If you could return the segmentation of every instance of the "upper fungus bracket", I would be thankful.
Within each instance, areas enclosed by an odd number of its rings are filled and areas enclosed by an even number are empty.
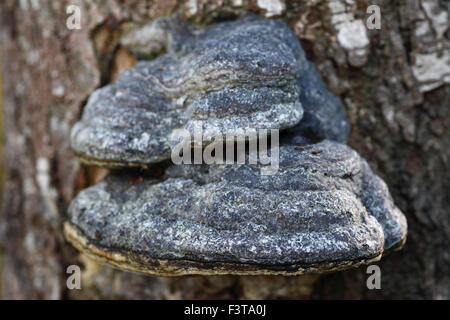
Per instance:
[[[158,20],[138,29],[131,27],[122,39],[122,44],[130,46],[130,50],[141,56],[150,56],[162,51],[168,52],[150,61],[141,61],[134,67],[123,72],[116,82],[95,91],[89,99],[81,119],[74,127],[71,134],[71,146],[85,163],[106,166],[145,166],[170,158],[171,134],[178,129],[185,129],[192,133],[200,124],[206,137],[221,135],[236,135],[248,128],[269,129],[280,129],[293,128],[291,134],[311,137],[315,140],[330,139],[345,142],[349,128],[342,106],[337,98],[329,93],[312,64],[306,60],[305,54],[292,30],[282,21],[267,20],[254,15],[249,15],[239,20],[224,22],[204,28],[195,27],[174,17]],[[213,140],[205,139],[202,144],[208,144]],[[164,37],[168,40],[154,40]]]
[[[285,24],[250,16],[241,20],[222,23],[203,29],[197,29],[184,37],[171,36],[171,43],[169,52],[150,61],[141,61],[134,67],[122,73],[116,82],[94,92],[87,103],[81,121],[74,126],[71,137],[71,146],[84,162],[114,166],[146,165],[170,158],[170,135],[174,130],[183,128],[192,132],[200,120],[206,136],[214,134],[234,134],[256,125],[261,129],[284,129],[296,125],[302,117],[303,109],[300,102],[296,76],[298,69],[294,48],[284,40],[291,38],[291,32]],[[156,34],[166,32],[162,26]],[[171,25],[168,21],[160,25]]]
[[[103,182],[81,192],[69,207],[70,222],[68,226],[72,242],[78,247],[82,247],[94,257],[113,264],[119,263],[106,253],[116,251],[121,253],[122,265],[129,269],[155,275],[178,274],[297,274],[337,270],[379,259],[385,251],[402,244],[406,235],[406,222],[395,206],[386,190],[373,194],[372,189],[378,190],[379,181],[371,172],[356,152],[344,145],[329,141],[325,141],[308,148],[286,146],[280,148],[280,172],[271,176],[260,176],[258,167],[239,164],[203,166],[182,165],[169,167],[162,182],[145,178],[138,182],[123,175],[112,175]]]

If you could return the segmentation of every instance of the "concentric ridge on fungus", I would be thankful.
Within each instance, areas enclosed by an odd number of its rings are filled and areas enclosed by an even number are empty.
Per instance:
[[[94,258],[125,269],[157,275],[212,274],[278,274],[291,275],[314,272],[318,273],[339,270],[372,262],[378,260],[385,251],[401,247],[406,237],[406,219],[395,206],[384,182],[373,174],[366,162],[351,148],[335,142],[325,141],[313,145],[280,147],[280,166],[278,174],[267,176],[260,175],[260,165],[185,165],[168,167],[163,180],[145,179],[137,180],[126,174],[111,175],[103,182],[80,192],[69,208],[69,221],[65,227],[66,237],[78,248]]]

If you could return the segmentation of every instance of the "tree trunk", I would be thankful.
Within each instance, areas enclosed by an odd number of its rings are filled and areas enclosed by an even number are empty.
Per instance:
[[[273,6],[265,7],[264,1],[212,0],[94,1],[4,0],[0,2],[1,30],[0,38],[3,87],[3,159],[4,180],[0,231],[3,249],[2,297],[13,299],[112,298],[149,299],[190,298],[352,298],[425,299],[450,298],[449,209],[450,171],[448,167],[450,144],[449,125],[450,77],[448,1],[428,0],[394,1],[341,0],[329,1],[272,1]],[[120,71],[135,64],[135,60],[118,42],[121,29],[126,21],[143,22],[180,11],[183,17],[201,23],[211,23],[246,10],[272,18],[282,17],[291,25],[331,91],[343,100],[352,129],[348,143],[369,161],[374,171],[386,181],[397,204],[408,218],[409,235],[404,249],[384,258],[380,261],[382,290],[367,290],[365,268],[316,277],[239,277],[235,276],[164,278],[129,273],[98,264],[79,254],[63,237],[62,228],[68,205],[79,190],[97,181],[104,172],[79,165],[69,147],[70,128],[79,117],[86,99],[93,90],[113,80]],[[82,290],[68,290],[66,268],[74,263],[82,268]],[[375,2],[381,9],[381,29],[366,29],[367,7]],[[71,3],[81,8],[81,30],[68,30],[66,7]],[[345,18],[354,23],[338,22]]]

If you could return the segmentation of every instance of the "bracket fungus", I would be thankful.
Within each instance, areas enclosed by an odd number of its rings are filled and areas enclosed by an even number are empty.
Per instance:
[[[384,252],[402,245],[406,235],[406,221],[400,211],[395,207],[384,183],[372,173],[366,162],[354,151],[345,145],[327,140],[307,147],[285,146],[280,147],[280,169],[277,175],[261,176],[257,165],[184,165],[168,167],[163,181],[145,178],[137,182],[130,176],[119,174],[112,175],[103,182],[80,192],[69,208],[70,222],[66,227],[68,237],[77,247],[89,255],[122,268],[157,275],[214,274],[281,274],[290,275],[338,270],[378,260]]]
[[[80,192],[70,205],[65,230],[66,238],[88,256],[123,269],[154,275],[173,276],[193,274],[208,275],[236,274],[241,275],[292,275],[336,271],[378,261],[384,253],[401,248],[406,238],[407,226],[405,217],[394,204],[385,183],[373,173],[365,160],[344,143],[350,129],[339,99],[328,92],[313,65],[309,62],[293,32],[284,23],[250,15],[232,22],[224,22],[202,29],[196,27],[174,28],[179,21],[170,17],[144,29],[161,34],[176,32],[169,39],[176,43],[149,45],[149,52],[166,44],[168,53],[140,63],[122,74],[116,82],[94,92],[88,102],[81,120],[72,129],[71,146],[85,163],[105,166],[144,167],[149,170],[138,172],[128,169],[112,173],[103,181]],[[154,164],[169,158],[172,132],[178,128],[193,129],[200,119],[206,132],[235,133],[247,128],[279,129],[285,132],[279,151],[279,171],[272,175],[260,175],[262,164],[236,163],[231,164],[193,165]],[[162,166],[164,170],[163,176],[155,177],[148,173]],[[142,54],[146,47],[141,41],[137,50]]]

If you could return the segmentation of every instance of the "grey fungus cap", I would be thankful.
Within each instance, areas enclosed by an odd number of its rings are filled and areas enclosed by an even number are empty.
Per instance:
[[[405,217],[395,206],[385,184],[373,174],[366,162],[352,149],[342,144],[327,141],[307,146],[280,146],[280,166],[277,175],[261,176],[259,165],[182,165],[169,167],[161,180],[147,178],[137,179],[127,173],[114,174],[102,182],[81,192],[74,200],[69,209],[69,220],[65,226],[66,237],[79,249],[95,259],[129,270],[155,275],[283,274],[290,275],[336,271],[377,261],[387,251],[400,248],[405,241],[407,229]]]
[[[122,73],[116,82],[95,91],[90,97],[80,120],[73,128],[71,134],[71,146],[84,163],[112,167],[147,166],[170,158],[170,151],[173,144],[171,136],[176,129],[184,129],[193,134],[195,129],[200,127],[203,134],[202,146],[211,142],[208,137],[219,135],[237,135],[248,128],[271,129],[284,129],[295,126],[303,117],[303,109],[299,99],[298,80],[299,67],[303,63],[297,60],[301,49],[293,32],[282,21],[272,21],[252,16],[240,20],[218,24],[202,29],[191,27],[191,32],[184,30],[184,37],[170,36],[172,43],[168,52],[150,61],[142,61]]]

